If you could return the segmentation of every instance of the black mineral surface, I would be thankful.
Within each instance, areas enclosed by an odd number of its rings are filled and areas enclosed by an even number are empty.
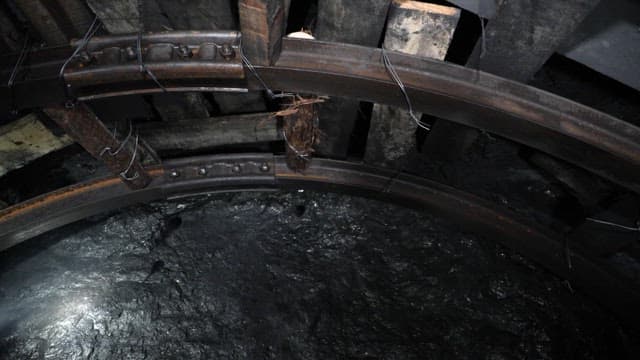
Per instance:
[[[235,193],[136,206],[67,226],[0,254],[0,359],[552,359],[633,359],[637,339],[604,310],[556,277],[495,242],[461,230],[455,223],[423,213],[367,199],[306,191],[291,193]]]

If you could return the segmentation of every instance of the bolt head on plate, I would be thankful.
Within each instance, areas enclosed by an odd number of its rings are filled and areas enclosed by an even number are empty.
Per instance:
[[[235,56],[235,51],[231,45],[229,44],[223,44],[220,48],[219,52],[226,61],[231,60],[236,57]]]

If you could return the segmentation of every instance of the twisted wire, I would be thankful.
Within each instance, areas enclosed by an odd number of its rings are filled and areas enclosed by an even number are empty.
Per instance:
[[[425,130],[430,131],[430,128],[419,119],[414,112],[412,105],[411,100],[401,79],[390,60],[384,48],[381,49],[383,63],[392,80],[396,83],[400,90],[402,94],[407,105],[407,108],[410,116],[417,126]]]

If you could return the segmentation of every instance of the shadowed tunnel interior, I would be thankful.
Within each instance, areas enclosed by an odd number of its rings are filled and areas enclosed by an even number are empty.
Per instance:
[[[640,154],[640,2],[627,0],[0,0],[0,360],[9,359],[386,359],[640,359]]]

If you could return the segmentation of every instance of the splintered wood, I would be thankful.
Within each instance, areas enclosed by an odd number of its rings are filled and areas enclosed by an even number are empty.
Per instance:
[[[326,98],[321,97],[305,98],[296,95],[285,107],[285,108],[274,115],[281,117],[283,121],[282,131],[286,146],[286,162],[288,167],[293,170],[299,172],[303,172],[309,165],[314,150],[314,146],[318,144],[320,136],[318,125],[318,104],[324,102]]]

